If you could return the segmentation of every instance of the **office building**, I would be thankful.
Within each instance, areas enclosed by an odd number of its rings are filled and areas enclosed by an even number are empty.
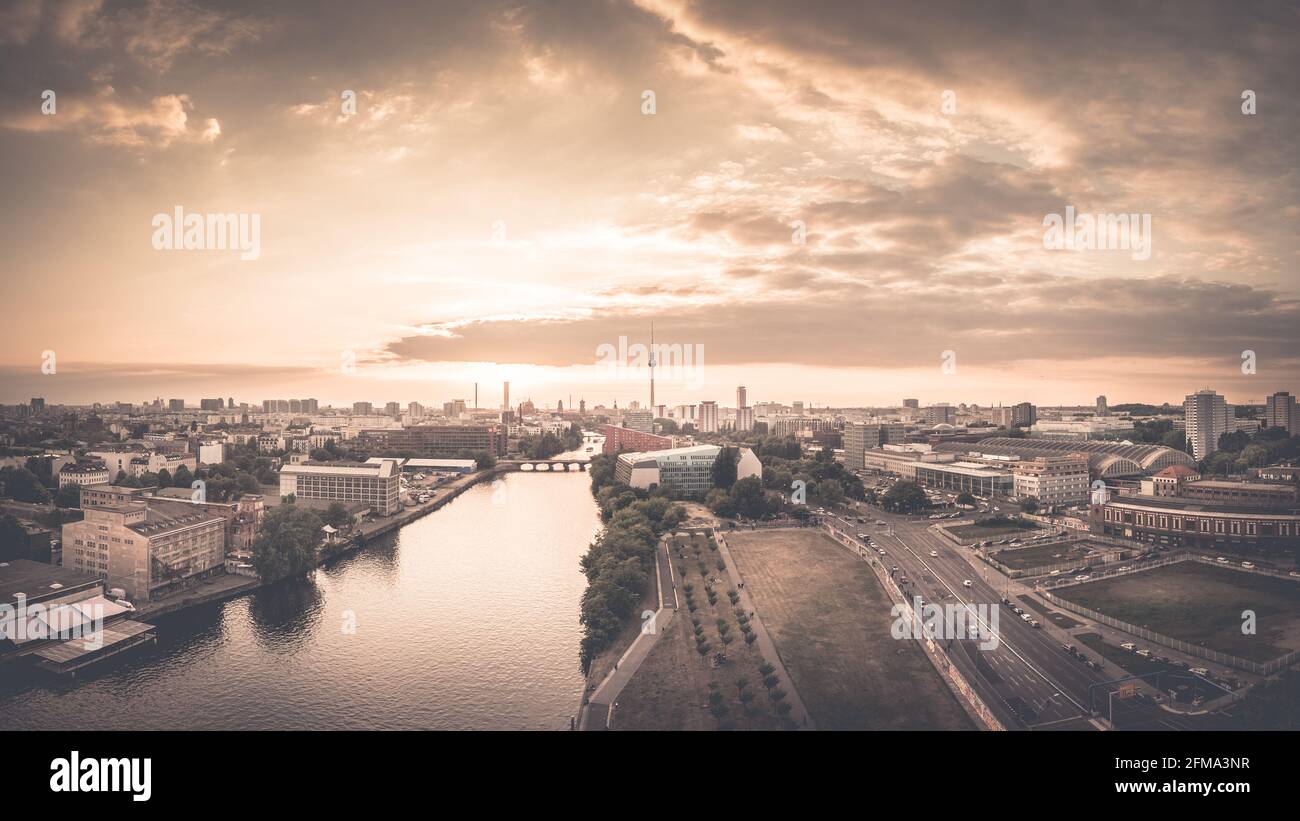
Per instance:
[[[504,456],[506,452],[507,436],[505,428],[495,425],[486,426],[458,425],[421,425],[404,428],[362,430],[358,437],[359,443],[366,449],[383,454],[411,457],[455,457],[462,453],[485,451],[495,456]]]
[[[646,489],[656,486],[671,487],[683,496],[701,497],[714,487],[713,468],[722,450],[719,446],[706,444],[647,453],[623,453],[618,456],[615,475],[617,480],[632,487]],[[728,451],[735,454],[737,474],[737,480],[753,476],[762,477],[762,466],[756,455],[748,448],[735,448]]]
[[[373,403],[362,401],[353,403],[353,415],[358,415],[365,416],[374,415]]]
[[[69,485],[82,486],[108,483],[111,478],[108,468],[104,463],[96,464],[77,464],[65,465],[57,474],[59,489]]]
[[[107,588],[122,588],[130,599],[147,601],[167,592],[191,585],[224,568],[225,528],[223,519],[184,503],[156,501],[136,501],[117,506],[93,507],[84,510],[84,520],[62,526],[64,567],[105,578]]]
[[[647,433],[653,433],[653,416],[650,411],[630,410],[624,413],[622,419],[623,427],[636,431]]]
[[[1018,497],[1035,499],[1044,509],[1083,504],[1088,501],[1090,489],[1089,462],[1084,454],[1070,454],[1059,456],[1040,456],[1017,463],[1013,471],[1014,481],[1013,494]]]
[[[622,452],[650,452],[671,449],[674,444],[674,438],[667,436],[662,436],[629,428],[607,425],[603,427],[604,439],[602,452],[606,454],[616,454]]]
[[[365,504],[380,515],[389,515],[399,510],[400,472],[397,460],[383,459],[376,463],[338,463],[287,465],[280,469],[280,496]]]

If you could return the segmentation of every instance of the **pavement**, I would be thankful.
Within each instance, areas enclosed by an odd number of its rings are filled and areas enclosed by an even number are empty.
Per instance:
[[[618,697],[654,647],[659,637],[673,621],[678,605],[675,576],[667,549],[668,542],[666,537],[660,540],[656,552],[656,579],[658,590],[659,608],[647,621],[643,619],[643,629],[593,692],[582,709],[577,729],[585,731],[598,731],[612,728]]]

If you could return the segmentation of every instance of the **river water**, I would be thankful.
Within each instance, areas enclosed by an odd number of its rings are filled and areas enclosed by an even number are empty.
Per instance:
[[[442,509],[301,580],[282,584],[235,600],[158,618],[158,645],[136,649],[67,685],[44,675],[0,671],[0,729],[567,729],[581,699],[579,602],[586,583],[578,562],[600,526],[586,471],[564,474],[507,473],[499,484],[478,484]]]

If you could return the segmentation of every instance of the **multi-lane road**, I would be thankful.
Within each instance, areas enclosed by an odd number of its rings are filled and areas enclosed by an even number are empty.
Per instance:
[[[1007,729],[1104,729],[1090,709],[1090,693],[1097,708],[1105,713],[1112,685],[1102,684],[1112,677],[1084,664],[1062,650],[1062,641],[1043,628],[1033,628],[1000,602],[1012,586],[998,572],[973,556],[970,549],[957,545],[931,528],[936,523],[922,516],[891,515],[864,506],[857,512],[868,521],[863,524],[847,513],[822,516],[823,523],[861,545],[862,549],[896,577],[908,580],[899,586],[910,596],[920,595],[928,603],[986,605],[998,610],[996,649],[981,649],[982,639],[958,639],[941,641],[949,657]],[[1178,716],[1153,705],[1129,704],[1120,725],[1170,729],[1192,729],[1212,724],[1212,719]],[[874,548],[857,538],[862,533],[875,543]]]

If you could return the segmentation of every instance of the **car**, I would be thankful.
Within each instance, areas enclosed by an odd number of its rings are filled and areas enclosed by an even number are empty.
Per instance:
[[[1082,582],[1088,581],[1092,577],[1087,574],[1082,574],[1075,577],[1075,581]]]
[[[1248,569],[1254,569],[1256,565],[1251,562],[1246,561],[1241,563],[1241,567]]]
[[[995,507],[992,508],[994,512],[995,511],[1000,511],[1000,507],[995,506]]]
[[[1069,644],[1062,645],[1064,652],[1074,655],[1076,653],[1076,649],[1074,645]]]
[[[1050,571],[1049,575],[1054,576],[1060,575],[1061,571],[1059,569]]]
[[[882,520],[876,520],[875,524],[878,526],[885,526],[886,522]]]
[[[878,549],[878,555],[883,556],[887,555],[885,550],[881,549]]]
[[[932,557],[938,557],[939,553],[935,550],[931,550],[928,554]]]
[[[1135,651],[1136,647],[1134,643],[1130,642],[1125,642],[1120,645],[1122,649],[1130,651]]]
[[[1032,628],[1038,629],[1041,627],[1040,622],[1036,619],[1030,618],[1028,622]]]
[[[867,535],[864,533],[858,533],[857,536],[858,539],[863,541],[867,541],[868,539]]]
[[[1014,613],[1018,615],[1022,615],[1024,613],[1023,609],[1016,605],[1011,605],[1011,608]]]
[[[1137,655],[1141,656],[1145,658],[1150,658],[1152,654],[1149,649],[1144,648],[1136,651]]]
[[[1221,564],[1225,564],[1230,563],[1228,559],[1224,557],[1217,557],[1215,561]]]
[[[1208,669],[1203,667],[1191,667],[1188,671],[1199,676],[1205,677],[1209,676],[1210,673]]]
[[[1300,578],[1300,572],[1295,571],[1291,571],[1287,574],[1291,577]]]
[[[1023,621],[1028,622],[1026,623],[1033,621],[1032,617],[1027,613],[1022,613],[1020,617]]]
[[[967,579],[963,581],[963,586],[969,588],[973,586],[973,582],[969,579]]]

